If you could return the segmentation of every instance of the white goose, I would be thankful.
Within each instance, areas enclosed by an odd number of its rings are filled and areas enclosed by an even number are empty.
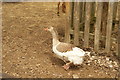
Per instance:
[[[53,27],[49,27],[44,29],[47,31],[50,31],[52,35],[53,39],[53,44],[52,48],[53,52],[58,56],[58,58],[62,59],[66,64],[62,67],[66,70],[68,70],[71,64],[78,65],[82,64],[84,55],[85,55],[85,52],[81,49],[77,47],[76,47],[73,45],[68,43],[64,43],[59,41],[57,32],[55,31]]]

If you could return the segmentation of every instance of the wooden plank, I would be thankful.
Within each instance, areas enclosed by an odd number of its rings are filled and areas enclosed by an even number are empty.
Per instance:
[[[80,16],[80,2],[75,2],[74,7],[74,45],[78,46],[79,44],[79,30]]]
[[[118,48],[117,47],[118,57],[120,57],[120,35],[118,35]],[[119,21],[119,31],[118,34],[120,34],[120,21]],[[119,19],[120,20],[120,19]]]
[[[97,12],[98,2],[96,0],[95,2],[95,16],[96,18]]]
[[[100,35],[101,23],[102,11],[103,7],[103,3],[101,2],[100,2],[97,4],[98,8],[97,6],[96,18],[95,31],[94,45],[95,52],[96,51],[100,50],[99,49],[99,41]]]
[[[113,14],[113,10],[114,2],[109,2],[108,16],[107,21],[107,26],[106,30],[107,28],[106,32],[107,30],[106,35],[106,41],[105,50],[108,54],[110,52],[111,44],[111,32],[112,28]]]
[[[0,64],[2,64],[2,2],[0,0]],[[0,73],[2,73],[2,65],[0,65]],[[1,77],[0,76],[0,78],[1,78]]]
[[[72,22],[71,24],[72,19],[71,21],[72,13],[71,14],[72,10],[72,3],[71,2],[67,2],[66,11],[66,20],[65,33],[65,42],[69,43],[70,41],[70,32],[71,26]]]
[[[116,8],[114,14],[116,15],[114,16],[115,20],[119,21],[120,15],[119,11],[120,13],[119,9],[120,11],[120,2],[118,5],[118,2],[115,2],[116,7],[115,5]],[[118,32],[118,34],[119,34],[118,30],[119,32],[119,26],[118,28],[119,24],[115,24],[114,27],[114,32]],[[119,54],[118,43],[116,46],[116,55],[118,55]],[[119,43],[119,40],[116,42]],[[119,35],[117,36],[119,37]],[[120,38],[118,38],[118,39],[119,39]]]
[[[91,2],[86,2],[86,7],[85,18],[85,22],[84,35],[84,47],[86,47],[86,49],[89,45],[89,33],[90,25],[90,21],[91,9]]]
[[[118,4],[118,18],[119,22],[118,33],[118,57],[120,57],[120,1]],[[120,77],[119,78],[120,80]]]

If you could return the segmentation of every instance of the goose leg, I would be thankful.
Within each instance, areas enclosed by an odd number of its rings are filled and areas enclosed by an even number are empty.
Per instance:
[[[70,67],[71,62],[67,63],[63,66],[62,67],[66,70],[68,70]]]

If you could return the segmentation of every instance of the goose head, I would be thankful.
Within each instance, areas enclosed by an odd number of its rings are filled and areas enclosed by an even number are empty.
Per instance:
[[[59,43],[58,34],[56,30],[51,26],[43,29],[46,31],[47,31],[51,32],[53,39],[53,45],[55,45]]]
[[[55,29],[51,26],[43,29],[46,31],[49,31],[51,32]]]
[[[54,28],[55,27],[50,26],[46,28],[43,29],[46,31],[52,32],[51,33],[54,39],[55,36],[57,38],[58,37],[58,33],[57,32]]]

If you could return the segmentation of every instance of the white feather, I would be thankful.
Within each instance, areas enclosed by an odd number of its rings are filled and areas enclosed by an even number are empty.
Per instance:
[[[73,64],[78,65],[82,63],[83,61],[83,57],[85,54],[85,52],[81,49],[77,47],[74,47],[72,51],[63,52],[63,53],[58,51],[56,48],[57,45],[61,44],[59,43],[55,46],[53,46],[53,51],[60,59],[72,62]]]

